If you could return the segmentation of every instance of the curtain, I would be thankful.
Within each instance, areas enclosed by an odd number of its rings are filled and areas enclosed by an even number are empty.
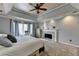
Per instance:
[[[20,35],[19,34],[19,29],[18,22],[11,19],[10,22],[10,31],[11,35],[16,36]]]
[[[28,31],[30,34],[30,24],[28,22]]]
[[[33,23],[33,31],[32,36],[34,36],[35,38],[36,34],[36,25],[37,24]]]
[[[19,25],[18,21],[15,21],[15,36],[19,36]]]
[[[15,36],[15,32],[13,22],[14,22],[11,18],[10,23],[10,34]]]

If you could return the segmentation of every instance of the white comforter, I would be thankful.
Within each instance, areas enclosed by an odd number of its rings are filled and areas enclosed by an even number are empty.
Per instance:
[[[39,39],[33,38],[33,37],[28,36],[23,38],[21,37],[21,38],[18,37],[18,43],[14,44],[13,47],[8,48],[0,46],[0,54],[1,56],[6,56],[7,54],[8,56],[26,56],[32,54],[34,51],[38,50],[40,48],[43,46],[43,41]],[[21,39],[21,40],[20,40]]]

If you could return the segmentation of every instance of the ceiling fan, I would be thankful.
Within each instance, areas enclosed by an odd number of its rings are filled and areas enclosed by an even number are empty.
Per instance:
[[[40,10],[45,11],[48,9],[44,8],[40,8],[45,4],[43,3],[35,3],[35,5],[32,3],[28,3],[36,9],[29,10],[32,11],[37,10],[37,14],[41,13],[40,12]]]

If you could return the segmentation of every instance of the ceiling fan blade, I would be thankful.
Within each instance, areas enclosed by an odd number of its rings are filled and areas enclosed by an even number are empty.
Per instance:
[[[40,7],[44,5],[44,3],[40,3],[39,6]]]
[[[37,14],[39,14],[39,10],[37,10]]]
[[[44,8],[40,8],[40,10],[42,10],[46,11],[48,9]]]
[[[31,9],[33,10],[29,10],[32,11],[37,10],[35,9]]]
[[[31,3],[28,4],[30,5],[34,7],[36,7]]]

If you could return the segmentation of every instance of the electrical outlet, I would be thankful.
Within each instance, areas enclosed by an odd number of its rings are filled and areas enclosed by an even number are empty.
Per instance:
[[[71,38],[69,41],[70,42],[72,42]]]

